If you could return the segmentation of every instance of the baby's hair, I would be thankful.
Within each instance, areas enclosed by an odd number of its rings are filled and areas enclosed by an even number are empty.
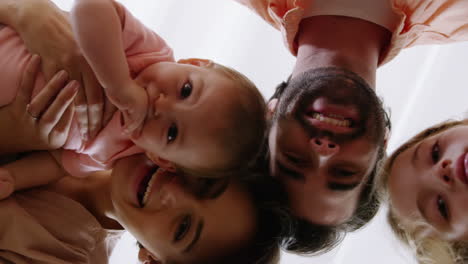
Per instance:
[[[212,63],[206,67],[210,67],[231,80],[235,82],[238,89],[238,97],[235,103],[230,109],[229,120],[231,129],[224,130],[219,142],[221,148],[230,153],[230,157],[226,157],[225,164],[218,168],[205,168],[201,167],[195,168],[188,168],[176,163],[176,168],[183,173],[199,177],[212,178],[227,177],[237,175],[244,172],[252,165],[258,157],[263,139],[266,135],[266,121],[265,114],[266,104],[262,95],[254,83],[241,73],[231,68],[216,63]]]
[[[411,227],[403,226],[398,218],[392,209],[391,200],[388,193],[387,184],[388,180],[393,164],[397,157],[405,151],[427,138],[436,135],[456,126],[463,125],[468,125],[468,118],[460,121],[456,120],[451,120],[440,123],[424,130],[417,134],[395,150],[385,163],[378,182],[377,186],[380,198],[382,200],[388,201],[389,207],[387,218],[392,230],[398,239],[408,246],[415,255],[419,264],[439,264],[437,263],[452,264],[464,263],[468,258],[468,242],[450,242],[437,237],[428,235],[426,231],[429,229],[426,222],[412,223]]]

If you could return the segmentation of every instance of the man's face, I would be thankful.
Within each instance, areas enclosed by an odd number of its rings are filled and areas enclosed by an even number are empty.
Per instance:
[[[275,111],[269,136],[270,162],[272,174],[280,178],[285,185],[288,192],[292,210],[298,216],[318,225],[337,225],[346,221],[354,214],[363,188],[377,161],[378,153],[383,146],[383,139],[385,129],[383,111],[379,102],[373,91],[365,85],[356,85],[355,77],[344,75],[339,76],[335,75],[312,82],[305,86],[293,79],[278,101],[272,100],[269,105]],[[335,81],[337,77],[340,81]]]

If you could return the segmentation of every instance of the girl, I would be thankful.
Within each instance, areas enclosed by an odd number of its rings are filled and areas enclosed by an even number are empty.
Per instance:
[[[401,239],[413,246],[421,263],[465,263],[462,261],[468,260],[468,163],[468,118],[460,121],[450,121],[436,125],[421,132],[397,149],[388,160],[385,166],[381,185],[384,192],[389,198],[390,208],[388,218],[394,230]]]

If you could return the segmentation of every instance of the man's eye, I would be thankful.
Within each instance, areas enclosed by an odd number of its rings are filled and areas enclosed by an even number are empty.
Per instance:
[[[177,229],[174,235],[174,243],[183,239],[190,229],[192,221],[192,219],[190,215],[186,215],[188,216],[184,216]]]
[[[439,161],[440,157],[440,151],[438,141],[436,141],[431,150],[431,158],[433,162],[433,163],[437,163]]]
[[[174,124],[173,124],[169,127],[167,135],[167,142],[170,143],[176,139],[178,134],[178,129],[176,125]]]
[[[184,99],[188,98],[191,95],[192,91],[192,85],[188,82],[186,83],[185,83],[181,89],[180,94],[181,98]]]
[[[437,199],[437,207],[440,214],[445,220],[448,220],[448,209],[446,203],[442,197],[440,196],[438,196]]]

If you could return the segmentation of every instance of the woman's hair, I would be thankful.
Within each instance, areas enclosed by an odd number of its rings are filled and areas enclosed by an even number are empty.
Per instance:
[[[255,159],[260,151],[262,139],[265,135],[266,125],[265,113],[266,105],[264,98],[253,82],[239,72],[231,68],[215,63],[211,63],[208,67],[218,72],[234,82],[238,88],[237,96],[230,105],[230,111],[226,119],[228,123],[228,128],[218,132],[219,138],[212,139],[227,153],[225,160],[225,164],[218,168],[209,168],[205,167],[189,168],[177,164],[176,168],[180,171],[187,174],[200,177],[211,178],[217,178],[225,176],[232,176],[244,171]],[[210,120],[206,120],[203,122],[210,122]]]
[[[460,121],[452,120],[446,121],[426,129],[417,134],[395,150],[385,163],[377,184],[378,191],[380,200],[388,201],[389,205],[389,209],[387,219],[393,231],[399,240],[408,246],[414,253],[419,263],[424,264],[435,264],[442,263],[446,264],[463,263],[468,260],[468,242],[450,242],[434,236],[427,235],[427,224],[423,222],[414,223],[409,226],[403,226],[400,221],[394,213],[392,209],[391,200],[388,193],[387,184],[392,167],[397,157],[405,151],[427,138],[436,135],[456,126],[463,125],[468,125],[468,118]]]

